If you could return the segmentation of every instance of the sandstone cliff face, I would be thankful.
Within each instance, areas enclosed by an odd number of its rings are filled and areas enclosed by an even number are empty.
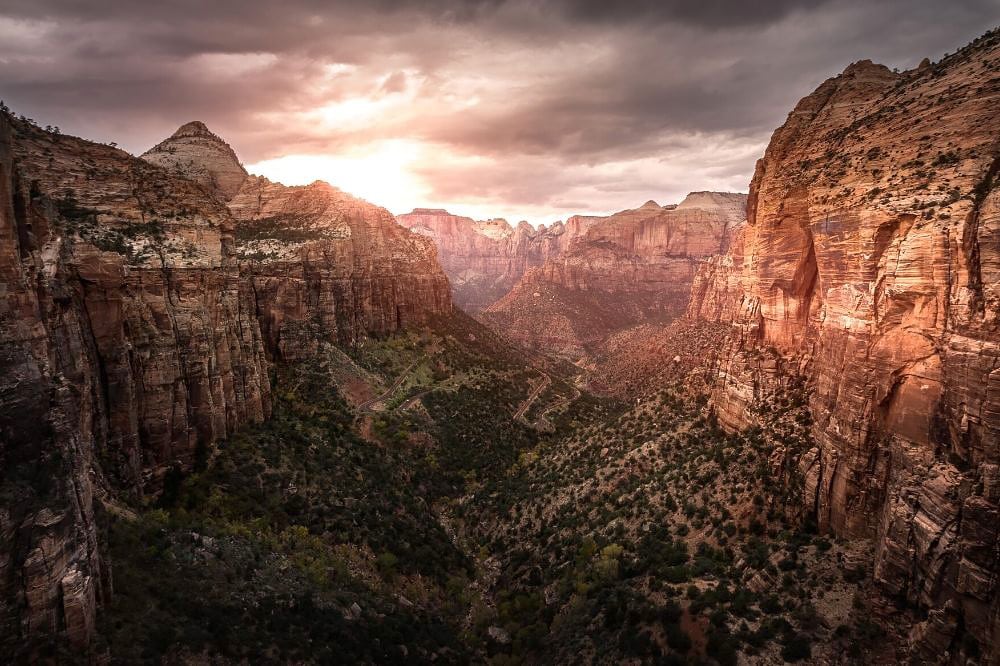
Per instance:
[[[245,287],[251,289],[267,352],[272,359],[288,361],[309,357],[321,342],[352,344],[364,336],[387,334],[452,309],[447,277],[441,268],[432,242],[399,226],[389,212],[318,180],[307,186],[292,187],[247,174],[231,147],[197,121],[183,126],[142,157],[202,184],[226,203],[236,223],[235,243]]]
[[[411,213],[397,216],[399,223],[417,233],[431,238],[437,247],[441,263],[450,280],[457,305],[470,312],[476,313],[486,308],[506,294],[528,269],[542,265],[548,259],[559,255],[567,248],[573,239],[581,235],[600,218],[585,216],[573,216],[564,223],[559,222],[536,229],[523,221],[513,228],[504,220],[475,221],[470,218],[453,215],[442,209],[416,209]]]
[[[76,647],[87,647],[94,633],[96,602],[110,592],[110,580],[100,555],[93,510],[93,496],[110,488],[139,494],[173,464],[188,465],[198,444],[225,436],[243,424],[264,418],[269,412],[269,386],[252,291],[241,286],[232,243],[233,224],[227,210],[200,187],[110,147],[49,133],[0,116],[0,259],[4,289],[0,314],[2,429],[3,433],[0,526],[0,619],[5,637],[28,647],[62,631]]]
[[[0,113],[0,339],[0,497],[0,648],[29,661],[58,635],[85,652],[94,642],[97,607],[111,592],[111,577],[95,522],[94,500],[158,491],[169,468],[189,469],[199,448],[270,414],[269,361],[306,358],[321,341],[349,343],[364,335],[387,333],[451,308],[449,288],[430,241],[401,228],[387,211],[353,198],[323,183],[295,189],[247,176],[230,147],[199,123],[188,124],[140,160],[108,146],[46,132]]]
[[[243,275],[254,288],[260,321],[270,350],[281,360],[301,359],[314,352],[320,341],[351,344],[367,334],[385,334],[426,321],[432,315],[451,311],[449,280],[438,263],[433,242],[398,225],[389,211],[351,196],[321,181],[303,187],[289,187],[251,176],[228,204],[237,222],[237,248],[243,262]]]
[[[754,402],[780,378],[774,363],[810,376],[816,448],[802,457],[807,510],[824,530],[876,539],[875,577],[885,590],[929,610],[928,619],[913,633],[914,656],[958,661],[971,640],[987,654],[998,655],[998,504],[997,465],[1000,461],[1000,293],[1000,189],[996,178],[1000,164],[1000,37],[995,31],[937,64],[900,74],[866,61],[851,66],[801,101],[774,136],[752,179],[747,226],[736,235],[729,252],[708,262],[694,282],[689,316],[734,323],[718,377],[714,403],[722,421],[735,428],[751,421]],[[779,354],[769,369],[761,352],[769,347]]]
[[[702,192],[690,194],[680,205],[664,207],[652,202],[596,221],[562,253],[547,260],[541,267],[528,271],[511,292],[484,312],[483,317],[517,340],[530,347],[577,354],[618,329],[646,321],[667,321],[683,313],[699,263],[726,247],[733,232],[743,223],[746,195]]]

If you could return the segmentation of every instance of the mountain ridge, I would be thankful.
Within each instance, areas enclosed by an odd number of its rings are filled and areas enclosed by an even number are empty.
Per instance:
[[[663,207],[653,201],[594,221],[585,232],[572,239],[565,251],[526,273],[511,291],[484,311],[482,318],[519,343],[534,349],[545,349],[578,356],[617,330],[646,321],[667,321],[683,313],[698,264],[725,247],[732,232],[742,224],[746,195],[727,193],[691,193],[680,205]]]

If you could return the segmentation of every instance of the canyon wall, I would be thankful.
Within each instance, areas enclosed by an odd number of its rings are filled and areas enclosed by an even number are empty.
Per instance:
[[[441,263],[451,282],[456,304],[469,312],[476,313],[485,309],[505,295],[530,268],[540,266],[548,259],[564,252],[573,239],[581,235],[600,218],[587,216],[572,216],[565,223],[557,222],[547,227],[543,225],[536,229],[524,221],[513,227],[503,218],[477,222],[471,218],[453,215],[442,209],[416,209],[411,213],[397,216],[399,223],[413,231],[432,239],[437,247]]]
[[[0,405],[0,648],[16,660],[35,661],[64,639],[81,656],[94,649],[98,607],[112,592],[110,564],[104,556],[97,506],[118,510],[118,499],[158,492],[169,469],[188,469],[204,446],[270,414],[270,362],[306,358],[323,342],[350,344],[364,336],[387,333],[451,309],[449,286],[430,241],[400,228],[389,213],[321,183],[295,189],[247,176],[231,148],[200,123],[189,123],[140,160],[114,148],[47,131],[2,113],[0,119]]]
[[[997,581],[1000,564],[1000,300],[1000,112],[1000,36],[995,31],[938,63],[899,74],[867,61],[856,63],[801,101],[774,135],[754,174],[748,204],[748,224],[735,235],[728,252],[705,263],[694,282],[688,316],[732,324],[712,400],[721,421],[734,429],[752,422],[755,401],[791,370],[809,377],[815,447],[801,458],[808,512],[822,530],[876,541],[875,580],[886,592],[928,612],[912,635],[914,659],[955,661],[979,651],[1000,659]]]
[[[254,293],[258,318],[270,358],[289,361],[310,357],[322,342],[350,345],[367,335],[382,335],[426,321],[429,316],[450,311],[452,305],[447,277],[439,264],[433,242],[400,226],[387,210],[347,194],[320,180],[305,186],[288,186],[246,173],[232,148],[198,121],[188,123],[141,157],[201,184],[227,206],[235,221],[235,250],[239,258],[243,281]]]
[[[434,242],[399,225],[386,209],[367,203],[321,181],[299,187],[288,187],[260,177],[250,177],[228,204],[237,222],[237,247],[245,277],[256,293],[260,323],[269,347],[282,360],[297,360],[311,355],[320,341],[349,345],[369,334],[381,335],[425,322],[433,314],[449,312],[452,306],[448,279],[438,262]]]
[[[138,496],[172,465],[189,465],[199,444],[223,437],[242,425],[268,416],[270,390],[252,291],[242,286],[232,246],[233,223],[226,209],[200,187],[110,147],[46,132],[0,113],[0,252],[4,288],[0,315],[2,430],[3,434],[0,524],[0,618],[4,636],[29,649],[60,633],[78,648],[89,646],[95,631],[95,605],[110,593],[108,566],[102,557],[94,514],[94,497],[113,490]]]
[[[651,201],[638,208],[623,211],[593,223],[561,253],[528,271],[509,293],[482,313],[482,318],[525,346],[578,356],[613,332],[642,322],[669,321],[684,312],[699,263],[725,249],[744,221],[746,194],[699,192],[689,194],[680,205],[663,207]]]

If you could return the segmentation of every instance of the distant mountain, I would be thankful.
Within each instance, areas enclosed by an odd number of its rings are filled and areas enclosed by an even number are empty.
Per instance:
[[[507,293],[528,269],[542,265],[546,259],[558,255],[568,247],[572,240],[583,233],[600,218],[574,215],[565,222],[557,222],[547,227],[543,225],[536,229],[524,221],[513,227],[503,218],[477,222],[471,218],[453,215],[442,209],[417,209],[410,213],[397,216],[399,223],[415,232],[431,238],[437,247],[441,263],[451,282],[456,304],[474,314],[486,308]]]
[[[642,322],[671,320],[684,312],[694,278],[701,262],[725,249],[732,234],[743,224],[746,194],[700,192],[689,194],[680,205],[663,207],[653,202],[593,222],[560,254],[549,258],[544,264],[527,272],[508,294],[485,310],[481,317],[512,338],[533,349],[578,355],[605,339],[610,333]]]

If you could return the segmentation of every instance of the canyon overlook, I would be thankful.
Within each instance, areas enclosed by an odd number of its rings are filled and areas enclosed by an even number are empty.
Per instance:
[[[0,651],[26,663],[649,663],[1000,664],[1000,29],[938,60],[900,72],[864,59],[852,64],[796,103],[757,161],[747,193],[692,191],[677,204],[651,202],[609,215],[576,215],[548,226],[451,215],[445,208],[418,208],[398,216],[321,180],[292,187],[247,171],[234,148],[200,121],[188,122],[139,157],[0,110]]]

